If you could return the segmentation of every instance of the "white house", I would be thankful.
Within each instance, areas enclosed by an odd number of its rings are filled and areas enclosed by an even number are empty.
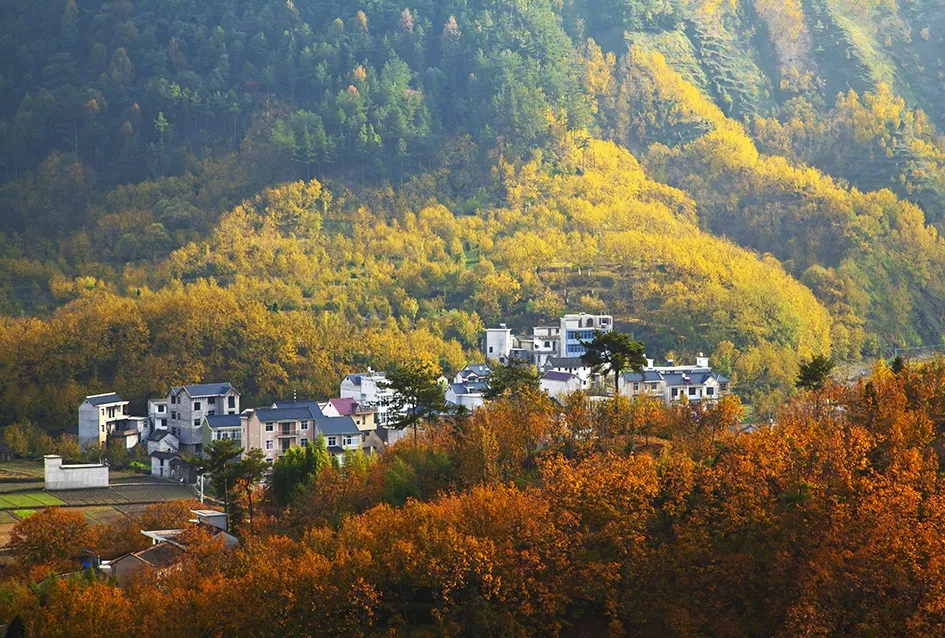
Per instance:
[[[386,387],[386,373],[373,371],[369,368],[366,373],[357,373],[346,375],[340,385],[340,397],[354,399],[362,409],[375,410],[377,426],[387,426],[391,419],[391,404],[395,394],[391,389]]]
[[[484,344],[484,351],[487,361],[505,362],[510,359],[526,359],[541,369],[551,358],[579,358],[587,350],[580,342],[593,340],[594,331],[611,332],[614,324],[612,315],[600,315],[581,312],[563,315],[556,325],[537,326],[531,328],[525,335],[515,335],[502,323],[499,328],[487,329]]]
[[[597,375],[593,374],[591,367],[585,364],[580,357],[552,357],[547,360],[544,365],[539,368],[539,372],[544,373],[550,371],[570,373],[578,375],[583,382],[591,382]]]
[[[177,453],[179,450],[179,439],[167,430],[156,430],[147,438],[147,450],[149,455],[155,452],[170,452]]]
[[[695,365],[677,365],[673,361],[664,366],[655,366],[652,359],[648,359],[646,368],[641,372],[627,372],[622,374],[618,382],[618,388],[621,394],[632,398],[646,394],[660,400],[667,406],[684,400],[691,402],[713,403],[730,392],[730,380],[722,375],[712,370],[709,364],[709,359],[700,353]]]
[[[540,388],[552,398],[557,398],[568,393],[584,389],[586,385],[577,374],[564,372],[549,371],[545,373],[540,382]]]
[[[148,416],[151,422],[151,430],[164,429],[168,429],[168,418],[169,414],[167,398],[148,399]]]
[[[115,393],[102,394],[87,396],[78,407],[78,433],[80,444],[85,445],[93,443],[104,446],[109,435],[116,430],[118,422],[122,421],[128,414],[128,402]]]

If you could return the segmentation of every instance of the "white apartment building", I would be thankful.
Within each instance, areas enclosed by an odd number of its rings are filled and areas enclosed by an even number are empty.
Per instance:
[[[391,404],[394,397],[394,391],[386,387],[386,372],[377,372],[369,368],[366,373],[357,373],[346,375],[340,385],[340,398],[349,398],[355,400],[361,408],[368,410],[374,410],[376,414],[376,424],[382,427],[387,426],[391,420]]]
[[[593,339],[594,331],[609,332],[613,330],[613,317],[609,315],[598,315],[581,312],[562,316],[557,325],[539,326],[532,327],[526,335],[515,335],[504,323],[498,328],[487,329],[484,344],[484,351],[487,361],[505,362],[510,359],[526,359],[540,368],[545,366],[549,360],[556,358],[578,359],[587,351],[582,343]]]

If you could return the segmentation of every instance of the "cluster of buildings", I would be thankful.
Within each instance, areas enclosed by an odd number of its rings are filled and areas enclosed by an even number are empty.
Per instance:
[[[534,326],[524,334],[516,335],[504,324],[486,331],[483,350],[487,362],[507,363],[518,359],[535,365],[541,377],[540,388],[553,398],[579,390],[605,389],[613,386],[613,382],[603,379],[581,360],[587,349],[583,344],[592,340],[596,332],[607,333],[615,329],[612,315],[577,313],[562,316],[557,325]],[[648,360],[642,372],[624,372],[618,380],[619,393],[632,398],[645,394],[661,400],[668,406],[684,399],[690,402],[713,402],[730,391],[730,380],[711,369],[708,358],[700,354],[693,365],[679,365],[673,361],[667,361],[665,365],[655,365],[653,358]]]
[[[106,445],[111,441],[119,439],[129,450],[140,444],[146,447],[154,476],[193,481],[193,470],[180,454],[199,455],[207,444],[215,440],[230,439],[239,441],[245,450],[256,448],[263,451],[267,461],[273,462],[292,447],[304,446],[323,436],[330,452],[342,461],[347,451],[360,449],[372,454],[402,437],[404,432],[388,427],[390,417],[388,410],[390,391],[379,382],[385,375],[370,371],[363,375],[349,375],[342,383],[342,396],[325,402],[290,400],[255,408],[241,409],[239,392],[229,383],[198,384],[172,387],[166,397],[148,400],[148,416],[129,416],[129,402],[114,393],[89,396],[78,407],[80,443],[85,447]]]
[[[396,418],[394,395],[384,372],[368,368],[367,372],[346,375],[340,383],[339,397],[323,402],[291,400],[248,409],[241,407],[240,394],[230,383],[184,385],[171,388],[166,397],[148,400],[146,417],[129,415],[129,402],[112,393],[89,396],[78,406],[80,443],[103,446],[111,440],[120,439],[128,449],[145,444],[155,476],[185,480],[193,478],[181,452],[197,456],[212,441],[224,439],[239,440],[244,450],[260,449],[271,463],[293,447],[306,445],[323,435],[330,452],[342,460],[347,451],[360,449],[371,455],[403,437],[404,432],[390,426]],[[610,332],[615,328],[612,315],[579,313],[563,315],[556,325],[534,326],[524,334],[515,334],[505,325],[487,330],[483,344],[485,362],[468,365],[451,379],[441,378],[447,404],[454,410],[472,411],[484,405],[491,365],[522,361],[535,366],[540,375],[540,388],[554,399],[579,390],[607,392],[614,382],[603,378],[581,360],[586,351],[584,343],[593,339],[595,332]],[[672,361],[657,366],[651,358],[642,372],[624,372],[617,381],[618,391],[629,398],[648,395],[670,405],[677,402],[713,402],[730,391],[730,380],[711,369],[708,358],[700,354],[693,365],[679,365]]]

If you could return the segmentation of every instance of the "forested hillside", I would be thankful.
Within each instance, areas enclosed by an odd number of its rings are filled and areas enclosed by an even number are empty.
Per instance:
[[[480,329],[499,320],[518,326],[576,309],[607,309],[655,355],[709,353],[753,407],[767,413],[790,392],[800,362],[820,353],[849,362],[884,354],[889,348],[942,343],[945,322],[945,140],[938,130],[945,125],[945,6],[934,0],[420,0],[406,3],[271,0],[6,0],[0,26],[0,423],[32,418],[49,429],[70,424],[80,396],[109,389],[138,398],[180,382],[227,377],[253,401],[284,395],[289,387],[319,397],[331,393],[340,375],[358,366],[388,366],[404,356],[430,358],[448,372],[475,358]]]

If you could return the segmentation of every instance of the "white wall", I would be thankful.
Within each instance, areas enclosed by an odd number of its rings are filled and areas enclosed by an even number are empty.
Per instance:
[[[62,465],[62,457],[55,455],[44,455],[45,485],[45,490],[57,490],[103,488],[109,486],[109,469],[107,465],[101,464]]]

